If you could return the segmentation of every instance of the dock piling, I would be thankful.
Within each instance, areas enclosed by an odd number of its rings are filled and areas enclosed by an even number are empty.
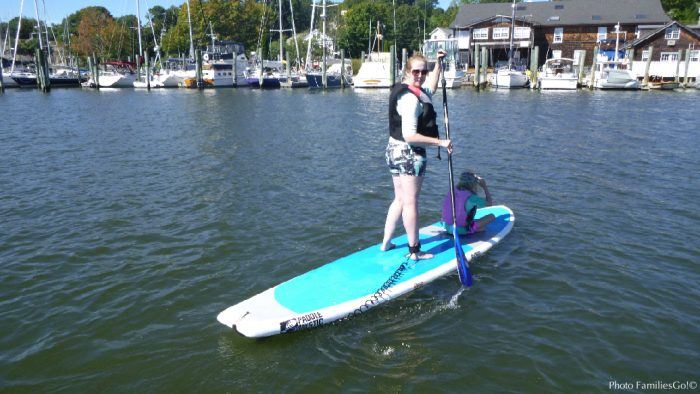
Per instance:
[[[484,82],[479,81],[480,85],[483,85],[483,87],[486,87],[488,80],[488,72],[487,74],[489,59],[489,49],[485,46],[481,48],[482,52],[481,56],[482,70]]]
[[[145,73],[147,90],[150,91],[151,88],[150,79],[149,55],[148,55],[147,51],[144,51],[145,69]]]
[[[688,71],[690,60],[690,49],[686,49],[685,52],[685,60],[684,79],[683,84],[684,88],[688,87]]]
[[[594,89],[595,81],[595,70],[597,62],[597,55],[599,52],[599,46],[595,45],[593,53],[592,62],[590,74],[589,89]]]
[[[396,47],[393,45],[391,45],[390,48],[390,85],[393,86],[396,82]]]
[[[345,87],[345,53],[344,49],[340,49],[341,63],[341,72],[340,79],[341,89],[344,89]]]
[[[645,68],[644,76],[642,84],[643,87],[648,87],[650,65],[653,53],[653,46],[649,46],[648,51],[648,57],[646,61]]]
[[[1,65],[0,66],[0,94],[3,93],[4,93],[3,73],[3,69]]]
[[[478,92],[480,89],[480,49],[481,49],[479,44],[475,44],[474,57],[475,75],[474,84]]]
[[[539,58],[539,46],[534,46],[531,51],[530,66],[530,87],[533,89],[537,87],[538,78]]]

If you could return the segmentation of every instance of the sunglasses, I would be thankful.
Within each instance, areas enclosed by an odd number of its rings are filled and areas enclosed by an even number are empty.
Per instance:
[[[415,69],[411,71],[413,75],[418,76],[419,74],[424,76],[428,74],[429,71],[427,69],[417,70]]]

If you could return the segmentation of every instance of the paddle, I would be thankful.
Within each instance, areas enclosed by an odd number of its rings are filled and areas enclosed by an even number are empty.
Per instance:
[[[454,181],[452,161],[452,156],[450,151],[448,151],[448,162],[449,180],[451,203],[453,223],[453,231],[454,245],[460,282],[465,286],[470,287],[472,284],[472,278],[469,267],[469,264],[461,245],[457,229],[456,218],[456,210],[454,188]],[[441,73],[441,80],[443,96],[444,121],[446,138],[450,139],[448,111],[446,88],[446,82],[444,74],[444,62],[442,57],[439,58]]]

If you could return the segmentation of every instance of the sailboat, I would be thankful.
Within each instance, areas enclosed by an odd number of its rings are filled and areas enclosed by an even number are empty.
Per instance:
[[[363,62],[357,75],[353,79],[353,84],[354,88],[391,88],[391,62],[396,61],[391,56],[391,52],[372,52],[373,45],[370,45],[369,52]],[[377,28],[375,38],[376,48],[380,49],[382,45],[381,23],[377,20]]]
[[[444,68],[443,72],[446,84],[446,88],[456,88],[460,87],[466,74],[464,70],[460,66],[457,59],[459,50],[458,42],[456,38],[449,38],[447,39],[429,39],[424,41],[423,48],[423,53],[431,62],[435,62],[437,58],[437,52],[441,50],[447,53],[444,59]],[[429,68],[432,69],[432,64]]]
[[[309,88],[338,88],[342,86],[343,82],[349,86],[352,81],[351,77],[352,73],[351,61],[347,64],[341,64],[341,62],[334,61],[329,67],[328,65],[329,59],[327,55],[326,14],[326,0],[322,1],[322,31],[321,35],[322,45],[321,71],[312,71],[308,68],[306,74],[306,79]],[[307,51],[307,68],[309,67],[311,51],[312,34],[309,37],[309,48]],[[310,31],[313,33],[313,10],[312,13],[312,23]],[[324,74],[325,76],[325,85],[324,82]],[[312,7],[316,7],[314,4]]]
[[[516,7],[515,0],[513,0],[512,5],[511,23],[508,58],[508,64],[497,71],[494,86],[498,88],[521,88],[526,86],[529,84],[529,80],[526,74],[522,71],[515,69],[513,62],[513,52],[515,28],[515,9]]]

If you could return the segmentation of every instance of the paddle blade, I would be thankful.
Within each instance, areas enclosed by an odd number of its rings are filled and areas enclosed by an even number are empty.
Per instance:
[[[471,273],[469,267],[469,263],[462,248],[457,230],[456,225],[453,225],[454,246],[455,250],[456,257],[458,270],[460,281],[464,286],[471,287],[473,282]]]

